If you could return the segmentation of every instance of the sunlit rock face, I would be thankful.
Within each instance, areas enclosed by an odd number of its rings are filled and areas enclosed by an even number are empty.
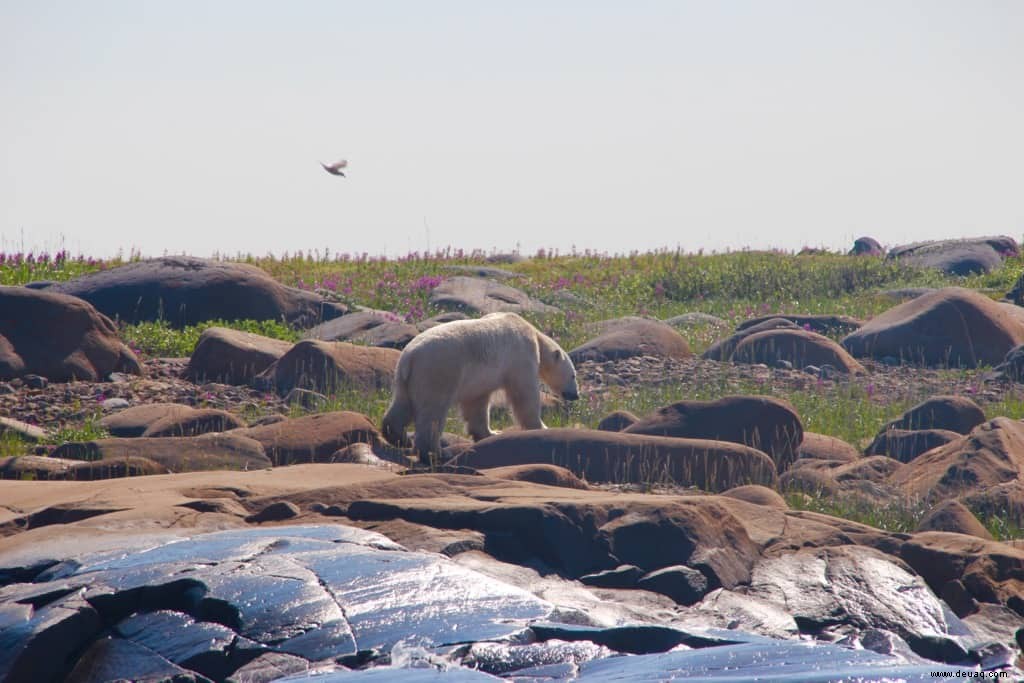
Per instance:
[[[534,580],[545,590],[529,591],[512,571],[483,573],[486,564],[458,562],[441,555],[410,551],[379,534],[338,524],[230,530],[185,537],[174,531],[121,538],[80,539],[61,548],[29,548],[0,559],[0,681],[81,681],[127,679],[333,681],[508,680],[576,681],[651,680],[697,675],[703,680],[748,680],[763,676],[797,677],[801,680],[923,680],[944,667],[908,652],[895,656],[857,647],[779,640],[732,630],[683,627],[683,623],[713,623],[716,605],[736,611],[739,603],[718,593],[694,608],[653,615],[648,623],[621,617],[630,611],[586,610],[578,606],[644,593],[620,590],[596,598],[588,587],[553,576]],[[904,614],[894,605],[892,629],[900,631],[901,618],[927,617],[928,630],[949,632],[943,611],[927,600],[922,613]],[[909,578],[894,564],[875,574],[892,580],[892,601]],[[869,606],[866,596],[846,595],[847,612],[859,618]],[[756,570],[754,586],[767,595],[771,567]],[[808,596],[797,620],[811,619],[815,609]],[[552,602],[562,596],[574,599],[569,608]],[[828,565],[838,572],[844,560],[832,558]],[[782,636],[796,635],[794,628],[783,628]]]

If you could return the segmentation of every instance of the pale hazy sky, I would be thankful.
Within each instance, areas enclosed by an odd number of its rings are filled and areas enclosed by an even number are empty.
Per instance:
[[[847,247],[863,233],[890,245],[921,239],[1004,233],[1021,239],[1024,228],[1024,2],[1013,0],[701,1],[386,1],[0,0],[0,248],[60,248],[100,256],[135,247],[145,254],[278,253],[312,248],[394,255],[443,246],[534,252],[539,246],[619,252],[678,246],[684,249]],[[349,178],[330,177],[317,163],[347,157]]]

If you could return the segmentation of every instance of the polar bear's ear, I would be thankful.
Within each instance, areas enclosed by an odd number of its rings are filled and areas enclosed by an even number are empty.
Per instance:
[[[562,350],[557,348],[553,350],[553,357],[555,361],[556,362],[557,362],[561,361],[562,357]]]

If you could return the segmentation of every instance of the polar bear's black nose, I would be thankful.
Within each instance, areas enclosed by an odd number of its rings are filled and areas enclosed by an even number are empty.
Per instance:
[[[579,396],[577,391],[563,391],[562,394],[562,398],[569,401],[573,401],[578,400]]]

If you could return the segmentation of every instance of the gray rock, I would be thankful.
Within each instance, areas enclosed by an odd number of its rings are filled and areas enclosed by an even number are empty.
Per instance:
[[[683,565],[675,565],[648,573],[639,579],[637,583],[638,588],[666,595],[679,604],[691,605],[699,601],[708,591],[708,580],[701,572]]]
[[[430,304],[442,309],[460,311],[476,315],[505,311],[520,313],[534,313],[549,314],[558,313],[559,309],[536,300],[519,290],[493,281],[476,278],[457,276],[444,281],[433,290],[430,297]]]

